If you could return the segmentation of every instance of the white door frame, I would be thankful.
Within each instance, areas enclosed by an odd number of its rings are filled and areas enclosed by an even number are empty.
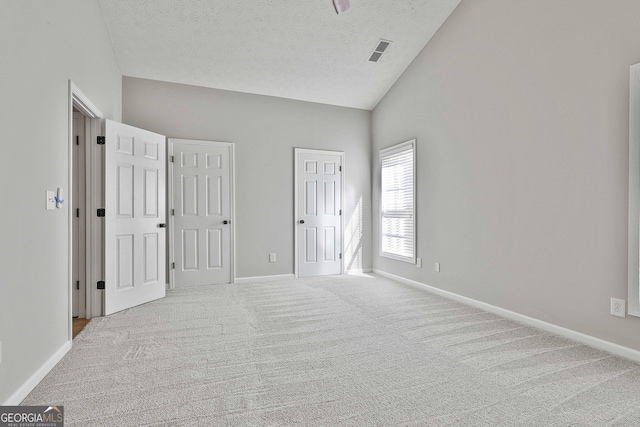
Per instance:
[[[324,150],[300,148],[294,148],[294,277],[299,278],[298,269],[298,224],[299,220],[298,215],[298,156],[305,153],[316,154],[335,155],[340,156],[342,168],[341,181],[341,193],[340,202],[343,215],[340,215],[340,253],[344,254],[344,218],[345,214],[344,203],[344,193],[346,168],[345,161],[345,153],[341,151]],[[344,256],[340,257],[340,275],[345,274],[344,267]]]
[[[639,220],[640,208],[640,63],[630,66],[630,90],[629,144],[629,185],[628,232],[628,314],[632,316],[640,316],[640,282],[639,271],[640,249],[639,243],[640,235],[640,224]]]
[[[169,289],[175,289],[175,283],[174,270],[172,266],[175,261],[175,245],[173,233],[175,216],[171,214],[174,208],[173,198],[174,190],[173,186],[174,168],[173,163],[174,147],[174,143],[184,143],[194,145],[209,146],[230,147],[230,217],[231,221],[230,236],[230,255],[231,283],[235,283],[236,273],[236,265],[235,261],[236,257],[235,231],[235,143],[203,140],[198,140],[175,138],[168,138],[168,154],[167,158],[168,168],[167,181],[168,179],[167,215],[169,226],[168,230],[169,240],[168,260],[167,264],[169,283]]]
[[[68,294],[68,339],[72,342],[72,292],[71,288],[73,253],[73,191],[73,154],[75,143],[73,136],[73,111],[74,107],[85,116],[85,177],[86,183],[84,212],[86,216],[85,230],[86,242],[85,264],[86,268],[85,291],[86,318],[89,319],[101,314],[100,302],[96,302],[98,295],[88,283],[95,283],[96,271],[101,275],[101,262],[95,251],[94,243],[98,229],[101,234],[101,226],[90,213],[92,202],[92,178],[93,170],[91,142],[101,131],[103,114],[82,92],[70,79],[68,89],[68,181],[66,195],[68,222],[68,261],[66,282]]]

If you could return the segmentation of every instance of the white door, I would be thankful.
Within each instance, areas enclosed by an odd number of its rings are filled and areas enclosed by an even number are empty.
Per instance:
[[[342,173],[343,153],[317,150],[295,149],[296,161],[296,195],[297,273],[299,277],[342,274]]]
[[[229,143],[220,143],[205,141],[170,139],[172,199],[172,223],[173,271],[174,287],[193,284],[219,284],[232,282],[232,246],[233,242],[232,209],[232,173],[233,145]]]
[[[166,144],[164,136],[106,119],[105,172],[105,315],[160,298],[165,297],[166,281],[166,207],[165,160]]]

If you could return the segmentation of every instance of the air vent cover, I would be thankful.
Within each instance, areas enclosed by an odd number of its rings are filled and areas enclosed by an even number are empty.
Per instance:
[[[384,52],[386,49],[390,44],[390,42],[381,40],[375,50],[377,52]]]
[[[386,40],[380,39],[380,40],[370,57],[369,60],[371,62],[378,62],[382,55],[386,50],[392,42],[388,40]]]
[[[382,55],[382,53],[380,52],[373,52],[373,53],[369,59],[369,61],[373,62],[377,62],[380,58]]]

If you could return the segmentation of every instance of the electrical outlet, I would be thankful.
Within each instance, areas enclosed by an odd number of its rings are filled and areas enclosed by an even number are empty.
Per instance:
[[[434,268],[436,272],[440,272],[440,263],[438,262],[436,262]]]
[[[621,299],[611,298],[610,307],[610,314],[616,316],[624,318],[626,317],[626,301]]]
[[[276,261],[276,253],[270,253],[269,256],[269,262],[271,263],[275,263]]]
[[[420,258],[416,258],[416,266],[419,268],[423,267],[422,266],[422,259]]]

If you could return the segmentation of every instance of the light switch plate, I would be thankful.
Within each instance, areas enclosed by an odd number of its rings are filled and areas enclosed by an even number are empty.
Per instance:
[[[46,191],[46,209],[49,210],[54,210],[56,207],[55,192],[53,191]]]

